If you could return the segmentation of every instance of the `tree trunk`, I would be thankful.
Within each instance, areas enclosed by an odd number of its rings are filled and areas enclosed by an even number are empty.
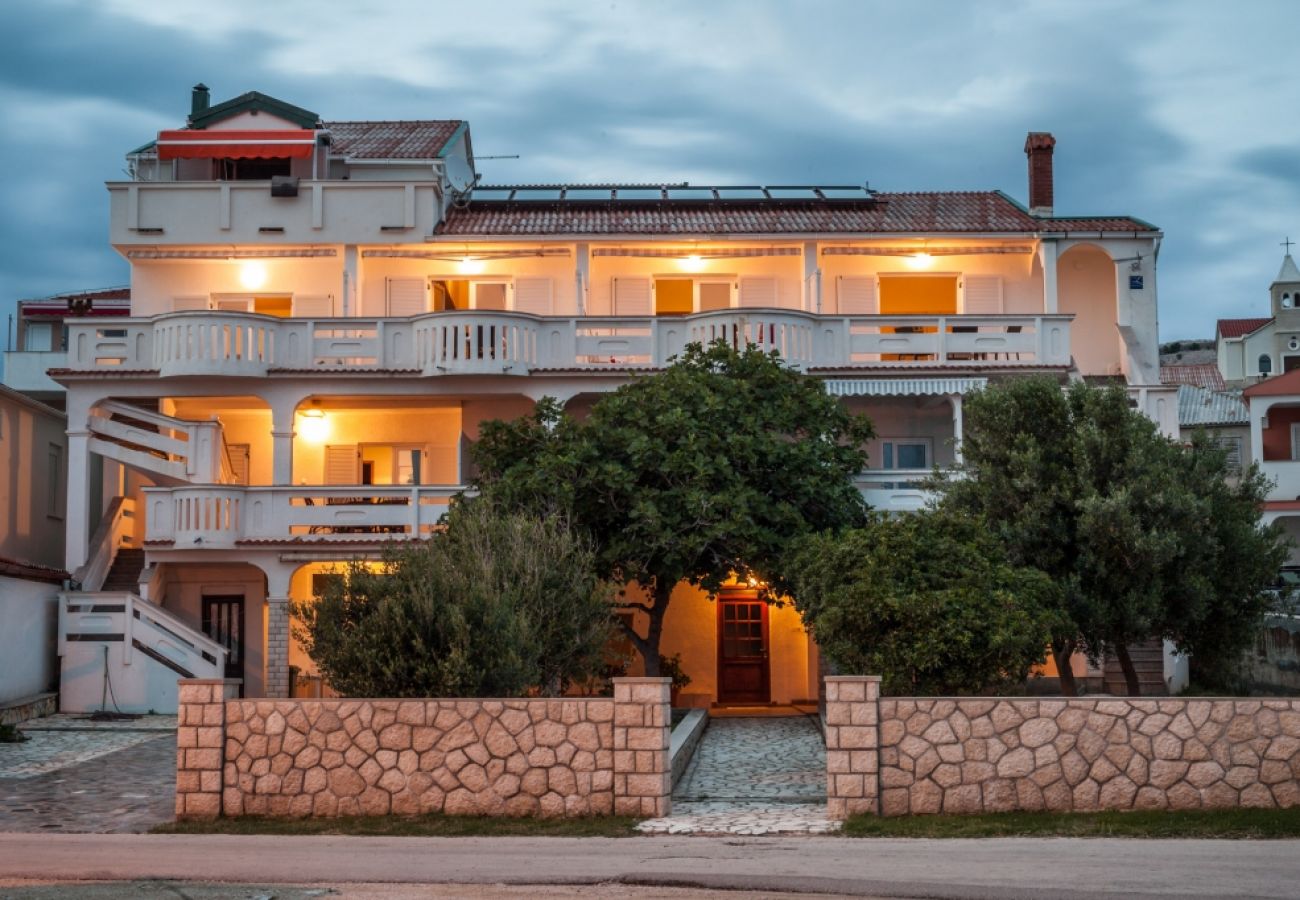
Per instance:
[[[1063,696],[1072,697],[1078,697],[1077,684],[1071,666],[1071,659],[1074,649],[1074,642],[1070,640],[1059,640],[1053,642],[1052,646],[1054,659],[1058,672],[1060,687]]]
[[[631,626],[624,623],[624,632],[643,659],[643,669],[646,677],[659,677],[661,673],[659,648],[662,635],[664,620],[671,594],[672,585],[664,591],[657,587],[650,596],[651,602],[648,607],[635,604],[624,608],[645,612],[649,621],[646,637],[642,637]]]
[[[1139,678],[1133,664],[1126,644],[1121,642],[1114,645],[1115,652],[1124,675],[1128,696],[1140,696],[1141,690]]]

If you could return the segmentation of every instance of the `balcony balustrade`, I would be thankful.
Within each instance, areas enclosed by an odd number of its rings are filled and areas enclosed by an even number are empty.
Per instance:
[[[913,512],[924,508],[935,495],[919,486],[934,473],[928,469],[891,469],[887,470],[868,470],[861,473],[854,479],[855,486],[860,490],[869,506],[880,512]]]
[[[677,317],[544,317],[512,312],[445,312],[405,318],[279,318],[240,312],[177,312],[154,317],[71,323],[67,366],[71,371],[144,370],[170,376],[265,376],[271,371],[412,371],[428,376],[451,374],[527,374],[541,369],[617,369],[664,366],[691,342],[707,343],[721,339],[737,347],[751,346],[774,351],[796,368],[866,365],[1004,365],[1011,362],[1064,367],[1070,364],[1070,315],[920,316],[823,316],[794,311],[753,308],[716,311]]]
[[[427,536],[448,509],[452,498],[465,489],[460,486],[307,486],[285,487],[225,485],[143,489],[146,519],[145,542],[156,545],[170,543],[177,548],[233,548],[243,543],[312,543],[401,540]]]

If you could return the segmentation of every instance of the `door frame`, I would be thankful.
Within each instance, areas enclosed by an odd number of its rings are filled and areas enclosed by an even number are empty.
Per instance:
[[[247,599],[245,594],[205,594],[201,597],[200,612],[200,631],[214,641],[209,631],[209,626],[212,620],[211,612],[213,605],[232,603],[236,604],[238,621],[237,626],[238,652],[237,671],[232,675],[231,664],[228,657],[226,671],[222,677],[240,679],[239,696],[243,696],[247,647],[246,634],[246,615]]]
[[[771,703],[771,650],[769,604],[758,599],[758,591],[747,588],[723,588],[717,599],[716,639],[717,643],[717,700],[718,704],[755,705],[765,705]],[[758,602],[761,607],[761,629],[764,651],[761,663],[762,699],[746,699],[724,697],[724,667],[726,658],[724,654],[724,611],[727,604],[738,602]]]

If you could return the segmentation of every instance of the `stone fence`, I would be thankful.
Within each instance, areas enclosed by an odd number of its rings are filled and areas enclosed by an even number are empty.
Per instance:
[[[1004,698],[880,698],[878,677],[827,677],[826,722],[829,814],[837,819],[858,812],[876,812],[888,816],[934,813],[972,813],[1023,810],[1075,811],[1300,806],[1300,699]]]
[[[614,698],[358,700],[229,700],[229,686],[219,680],[188,679],[180,681],[176,810],[177,818],[214,818],[220,815],[324,816],[440,813],[558,817],[613,813],[653,818],[670,812],[669,709],[670,678],[625,678],[614,680]]]

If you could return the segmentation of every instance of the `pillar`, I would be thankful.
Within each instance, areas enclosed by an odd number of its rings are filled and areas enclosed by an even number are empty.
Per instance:
[[[805,311],[821,315],[822,309],[821,284],[821,272],[819,267],[818,248],[817,242],[804,242],[802,255],[803,263],[803,303],[802,307]]]
[[[587,290],[590,278],[590,259],[589,244],[581,242],[575,245],[575,311],[577,316],[583,316],[587,314]]]
[[[615,815],[658,817],[669,815],[671,809],[670,708],[671,679],[662,677],[647,678],[614,678],[614,718],[613,727],[614,765],[613,786]]]
[[[1044,301],[1043,310],[1045,314],[1055,314],[1059,311],[1058,300],[1058,289],[1057,268],[1058,246],[1054,241],[1040,241],[1038,249],[1038,253],[1043,275],[1043,291]]]
[[[177,819],[214,819],[220,816],[223,781],[225,730],[225,701],[236,696],[238,683],[221,679],[181,679],[178,683],[178,712],[175,811]]]
[[[342,306],[341,313],[343,317],[355,316],[359,314],[358,306],[360,269],[360,258],[357,245],[349,244],[344,247],[343,259],[342,292]]]
[[[293,400],[276,399],[271,403],[272,419],[272,447],[273,451],[272,484],[278,486],[289,486],[293,484],[293,455],[295,432],[295,418],[297,402]]]
[[[827,752],[827,816],[835,821],[857,814],[879,814],[879,714],[880,676],[827,676],[824,680],[826,691],[825,733]]]
[[[268,698],[287,698],[289,694],[289,643],[290,639],[289,588],[293,568],[286,564],[274,564],[266,568],[267,582],[267,617],[264,691]]]
[[[959,464],[963,462],[963,453],[962,444],[964,431],[963,416],[963,397],[959,394],[955,394],[950,397],[953,414],[954,448],[954,454],[955,462]]]
[[[83,430],[71,431],[67,433],[68,448],[66,492],[65,497],[65,569],[71,576],[87,562],[89,550],[90,496],[90,474],[91,456],[88,446],[90,432]]]

